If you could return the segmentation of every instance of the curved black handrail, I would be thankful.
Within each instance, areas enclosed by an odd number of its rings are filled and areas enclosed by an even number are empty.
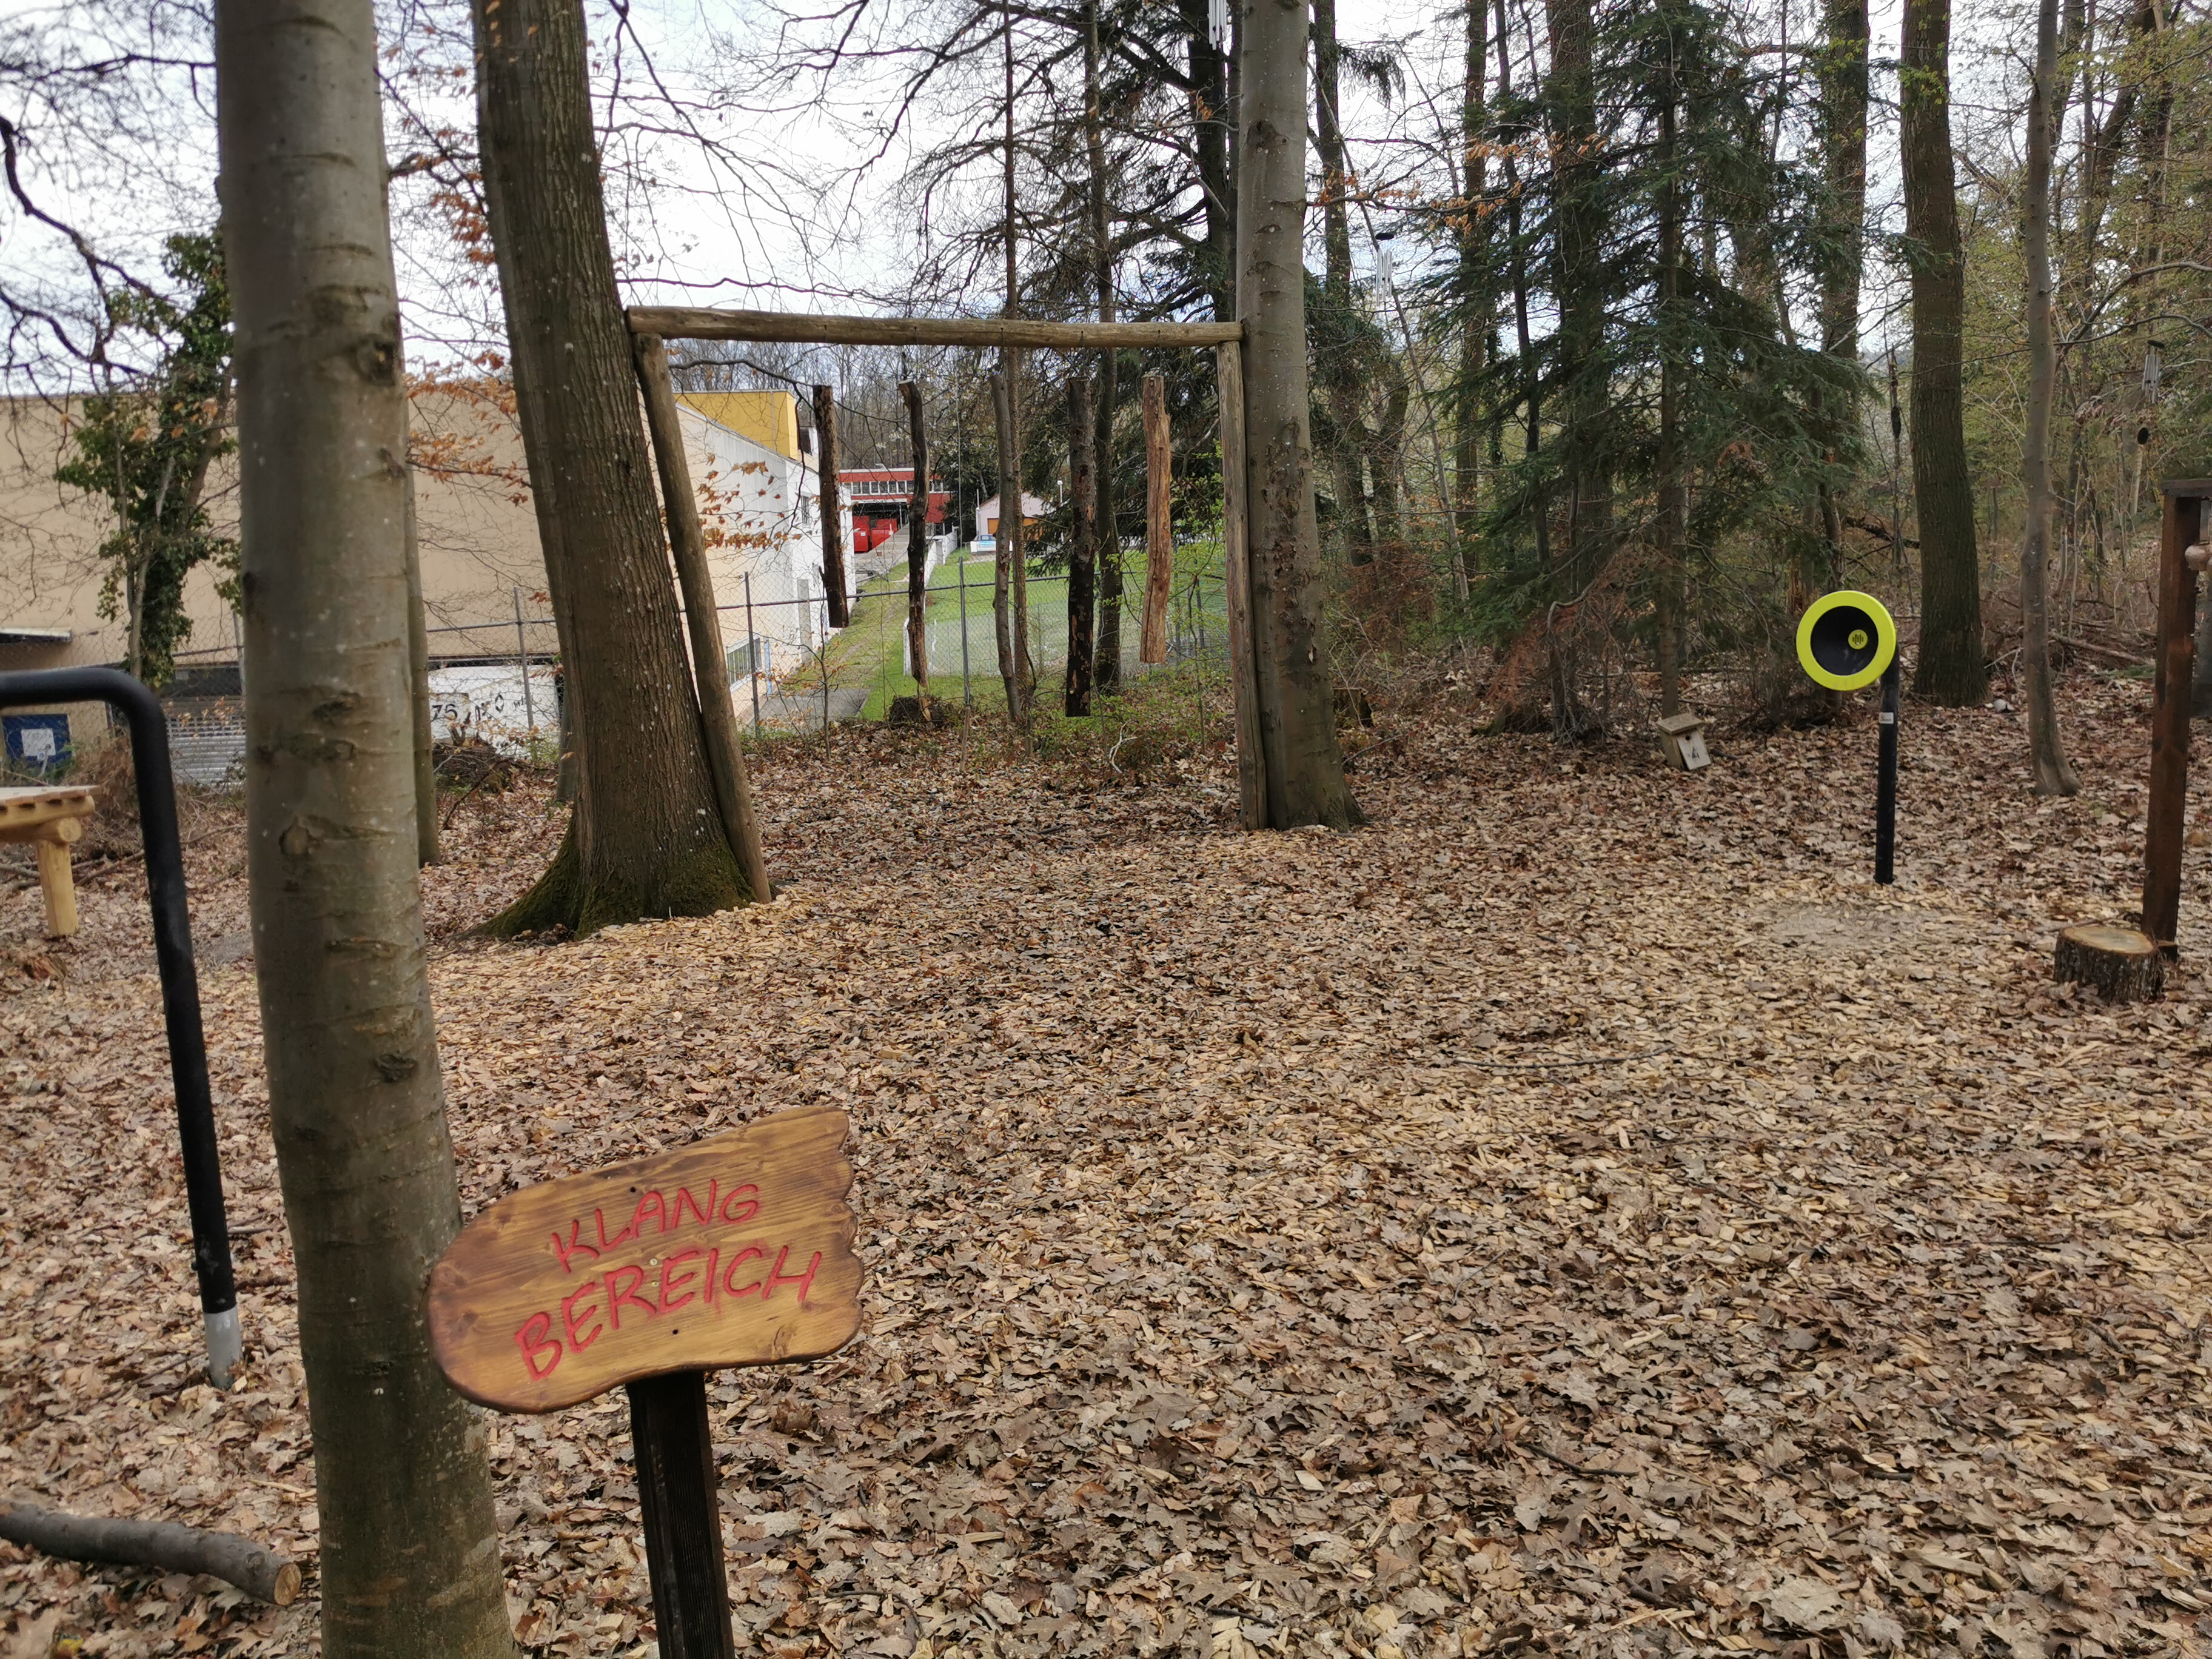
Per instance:
[[[77,667],[0,673],[0,709],[31,704],[102,701],[122,713],[130,729],[142,837],[193,1243],[193,1264],[200,1295],[211,1382],[226,1389],[242,1352],[240,1329],[187,904],[166,718],[154,694],[141,682],[113,668]]]

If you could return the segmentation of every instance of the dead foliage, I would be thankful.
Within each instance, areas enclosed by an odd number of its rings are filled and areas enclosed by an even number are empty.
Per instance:
[[[1869,884],[1869,727],[1716,739],[1709,773],[1666,772],[1638,745],[1474,737],[1470,715],[1383,721],[1358,775],[1373,828],[1354,834],[1240,835],[1221,758],[1109,786],[931,732],[840,732],[755,759],[779,902],[550,946],[466,945],[456,935],[533,878],[558,832],[535,787],[471,804],[426,881],[438,1010],[466,1203],[803,1102],[854,1112],[868,1326],[831,1361],[713,1380],[732,1588],[746,1650],[784,1656],[1317,1655],[1405,1659],[1498,1653],[2088,1656],[2201,1651],[2212,1519],[2206,1440],[2211,859],[2192,849],[2179,983],[2158,1006],[2110,1010],[2049,983],[2051,930],[2130,907],[2141,842],[2144,687],[2069,684],[2087,793],[2065,803],[2029,796],[2016,716],[1907,710],[1899,885]],[[142,896],[95,883],[70,977],[0,1002],[9,1184],[0,1201],[0,1487],[46,1502],[228,1528],[312,1559],[315,1496],[248,972],[211,969],[204,982],[251,1357],[234,1394],[204,1389]],[[651,1617],[620,1399],[541,1418],[488,1419],[518,1632],[532,1654],[643,1653]],[[105,1654],[306,1652],[313,1613],[229,1604],[208,1583],[4,1557],[0,1617]],[[242,923],[239,880],[201,848],[195,927],[219,940]],[[21,894],[0,915],[10,938],[35,923]]]

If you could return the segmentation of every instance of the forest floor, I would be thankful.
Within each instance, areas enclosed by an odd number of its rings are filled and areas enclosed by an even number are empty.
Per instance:
[[[461,934],[537,873],[558,827],[531,789],[470,801],[426,882],[434,989],[465,1204],[803,1103],[854,1114],[866,1324],[833,1359],[711,1382],[741,1649],[782,1656],[1309,1655],[1412,1659],[1507,1652],[2061,1655],[2202,1652],[2212,1645],[2212,848],[2191,846],[2179,979],[2153,1006],[2110,1009],[2051,984],[2055,927],[2119,916],[2136,902],[2148,687],[2081,679],[2065,687],[2086,790],[2063,803],[2033,799],[2014,717],[1908,708],[1899,884],[1868,880],[1873,726],[1714,738],[1711,770],[1682,777],[1637,746],[1477,736],[1466,710],[1390,711],[1354,776],[1371,826],[1354,833],[1240,834],[1222,757],[1118,779],[1014,763],[957,734],[855,729],[765,751],[757,781],[784,896],[749,912],[614,929],[580,943],[484,945]],[[308,1564],[309,1595],[278,1612],[198,1579],[56,1564],[0,1545],[0,1654],[79,1634],[86,1654],[304,1654],[314,1650],[313,1463],[262,1082],[237,821],[215,814],[190,854],[249,1358],[234,1392],[205,1388],[138,872],[88,870],[79,941],[40,945],[34,889],[1,899],[0,1494],[252,1533]],[[540,1419],[488,1419],[514,1617],[532,1654],[647,1654],[652,1626],[620,1395]]]

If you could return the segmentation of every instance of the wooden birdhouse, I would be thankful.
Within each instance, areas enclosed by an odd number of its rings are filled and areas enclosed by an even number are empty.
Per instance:
[[[1691,773],[1705,769],[1711,763],[1703,734],[1705,717],[1687,712],[1661,718],[1656,723],[1662,734],[1662,749],[1669,763],[1677,769]]]

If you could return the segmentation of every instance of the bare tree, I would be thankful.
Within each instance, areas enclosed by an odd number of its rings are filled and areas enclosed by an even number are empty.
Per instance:
[[[429,1269],[459,1226],[459,1206],[425,969],[419,900],[409,653],[406,430],[398,306],[386,219],[375,32],[370,0],[228,0],[217,15],[217,85],[226,237],[237,322],[246,627],[249,878],[270,1113],[295,1267],[320,1517],[321,1651],[333,1659],[501,1659],[512,1654],[488,1464],[480,1433],[431,1360],[422,1294]]]

